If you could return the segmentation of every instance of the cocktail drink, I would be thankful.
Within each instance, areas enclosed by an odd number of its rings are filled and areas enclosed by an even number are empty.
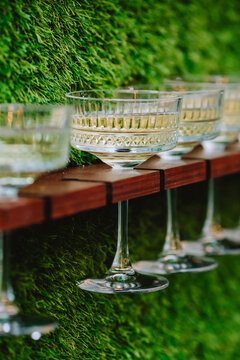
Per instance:
[[[20,187],[33,183],[34,179],[42,172],[57,169],[64,166],[68,162],[69,146],[69,122],[71,114],[71,107],[58,105],[35,105],[13,104],[0,104],[0,202],[5,201],[12,202],[17,201],[17,194]],[[0,335],[23,335],[30,334],[33,339],[39,339],[43,333],[47,333],[56,327],[56,322],[50,319],[35,317],[27,317],[19,314],[18,308],[14,302],[14,293],[10,282],[9,265],[9,259],[10,243],[9,234],[5,232],[0,232],[0,267],[1,271],[0,278]]]
[[[160,155],[170,161],[174,161],[194,148],[199,143],[204,140],[209,140],[215,138],[220,132],[220,126],[222,114],[222,110],[223,90],[190,90],[180,87],[173,86],[171,90],[179,91],[183,97],[183,103],[179,131],[179,137],[178,144],[175,148]],[[181,244],[178,226],[176,204],[176,195],[177,189],[167,190],[167,234],[163,250],[156,261],[140,261],[133,266],[140,272],[146,274],[166,274],[180,272],[195,272],[211,270],[215,268],[217,264],[213,259],[195,256],[186,254]]]
[[[174,95],[170,94],[162,96],[158,91],[116,90],[97,90],[95,91],[84,91],[67,94],[69,101],[74,104],[75,110],[72,120],[72,146],[80,150],[88,151],[96,155],[103,161],[114,169],[121,169],[127,171],[160,151],[164,151],[173,148],[177,143],[180,112],[182,99],[180,94]],[[79,282],[78,286],[82,289],[95,292],[106,293],[131,293],[136,292],[141,293],[161,290],[168,286],[168,280],[161,277],[154,277],[142,275],[133,269],[129,256],[128,247],[128,201],[118,202],[118,236],[117,249],[113,263],[107,274],[101,279],[87,279]]]

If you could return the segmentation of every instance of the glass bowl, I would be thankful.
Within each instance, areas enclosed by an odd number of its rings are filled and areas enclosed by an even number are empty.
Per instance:
[[[180,88],[180,89],[191,86],[191,88],[200,89],[224,89],[224,96],[223,113],[221,130],[222,136],[231,137],[230,142],[235,136],[235,139],[240,131],[240,78],[230,78],[231,83],[227,82],[229,81],[228,77],[222,76],[209,76],[199,80],[206,80],[202,81],[193,83],[180,80],[167,80],[166,84],[172,87]]]
[[[180,117],[179,132],[178,144],[175,148],[160,155],[166,158],[173,156],[178,157],[190,151],[200,142],[204,140],[210,140],[215,138],[220,134],[221,128],[221,123],[223,108],[223,92],[222,88],[218,89],[213,89],[212,87],[205,89],[201,88],[201,84],[198,89],[195,84],[185,83],[178,81],[165,80],[165,84],[161,84],[156,87],[151,87],[155,90],[158,90],[162,97],[170,94],[175,97],[180,93],[183,99],[182,102],[182,109]],[[141,85],[137,86],[130,86],[129,89],[143,89],[147,88],[151,90],[149,86]]]
[[[183,98],[182,109],[179,128],[179,134],[178,145],[170,152],[166,153],[166,156],[180,156],[190,151],[199,143],[203,141],[211,140],[220,135],[222,126],[223,102],[223,98],[224,90],[221,88],[218,89],[192,90],[192,86],[188,84],[181,86],[178,84],[167,84],[167,88],[172,91],[181,92]]]
[[[90,91],[83,91],[71,92],[66,95],[70,103],[74,105],[75,109],[72,119],[72,132],[71,143],[74,148],[81,150],[87,151],[95,155],[113,168],[132,168],[146,160],[151,156],[157,153],[171,149],[176,146],[178,139],[178,130],[182,98],[180,94],[161,94],[157,91],[133,90],[94,90]]]
[[[18,188],[25,185],[31,184],[38,175],[42,172],[57,169],[64,166],[68,162],[69,154],[69,121],[72,110],[71,106],[60,105],[18,104],[0,104],[0,197],[15,196]]]

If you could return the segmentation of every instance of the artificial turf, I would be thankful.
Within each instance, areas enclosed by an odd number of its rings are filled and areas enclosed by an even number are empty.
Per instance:
[[[82,291],[76,287],[76,281],[87,276],[100,276],[110,265],[114,254],[116,241],[117,208],[114,205],[40,225],[12,232],[12,277],[18,305],[26,314],[46,314],[59,321],[59,329],[36,342],[27,337],[0,338],[0,360],[116,359],[185,360],[234,360],[239,358],[240,299],[239,282],[239,257],[220,257],[218,269],[208,273],[196,274],[180,274],[169,277],[171,284],[168,289],[154,294],[114,296],[91,294]],[[240,4],[238,0],[210,0],[170,1],[142,0],[48,1],[0,0],[1,11],[0,24],[0,94],[1,102],[65,102],[65,94],[74,85],[85,88],[119,87],[134,83],[157,84],[161,79],[181,74],[232,73],[239,71],[240,57]],[[165,206],[162,194],[130,201],[129,232],[132,259],[154,258],[162,247],[165,231]],[[199,184],[179,190],[179,216],[181,232],[184,238],[195,238],[200,232],[205,212],[206,184]],[[220,204],[225,225],[231,226],[236,223],[239,212],[239,174],[220,181]],[[91,162],[93,158],[89,154],[72,151],[71,165],[79,165]]]

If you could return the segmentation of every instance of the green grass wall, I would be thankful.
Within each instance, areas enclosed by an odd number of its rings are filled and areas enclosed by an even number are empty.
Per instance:
[[[23,101],[54,102],[63,101],[65,93],[75,81],[88,88],[108,86],[120,86],[135,82],[157,83],[161,78],[178,74],[239,72],[240,47],[239,43],[240,31],[239,23],[240,15],[240,5],[238,0],[193,0],[189,1],[153,0],[144,1],[138,0],[64,0],[37,0],[0,0],[1,10],[0,69],[1,101]]]
[[[92,360],[125,359],[168,360],[234,360],[239,358],[240,326],[239,257],[219,257],[219,268],[211,273],[170,276],[171,286],[164,291],[152,294],[125,296],[110,296],[89,294],[78,289],[75,285],[76,281],[87,276],[100,276],[110,265],[115,250],[116,238],[117,210],[115,206],[108,207],[85,213],[46,224],[16,231],[12,235],[12,277],[18,305],[26,314],[46,314],[59,321],[59,329],[36,342],[27,337],[12,338],[8,337],[0,338],[0,360]],[[0,94],[1,102],[63,102],[66,93],[75,82],[85,88],[117,87],[132,83],[146,83],[157,84],[162,78],[182,74],[231,73],[239,72],[240,58],[240,4],[238,0],[222,1],[204,0],[178,1],[104,0],[86,1],[0,0]],[[162,194],[131,201],[129,218],[130,248],[133,260],[156,257],[163,242],[165,231],[165,206]],[[194,238],[199,234],[205,213],[206,184],[199,184],[181,189],[179,201],[180,228],[184,238]],[[239,174],[219,181],[224,225],[233,226],[239,213]],[[86,163],[92,160],[87,154],[74,152],[72,156],[72,164]]]

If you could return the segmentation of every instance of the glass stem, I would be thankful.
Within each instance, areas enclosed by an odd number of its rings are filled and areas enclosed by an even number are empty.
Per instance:
[[[14,302],[15,296],[11,285],[10,278],[10,236],[4,232],[0,232],[0,318],[6,318],[17,313],[18,313],[18,309]]]
[[[128,245],[128,200],[122,202],[118,202],[118,233],[117,248],[113,263],[110,269],[110,273],[122,273],[120,272],[133,274],[134,273],[129,256]]]
[[[219,220],[217,214],[216,198],[215,193],[215,183],[214,179],[209,179],[208,182],[208,194],[207,207],[206,218],[204,224],[202,233],[203,241],[205,241],[210,242],[208,241],[215,242],[216,240],[214,234],[221,230],[221,226],[219,224]]]
[[[165,254],[170,254],[183,253],[182,246],[180,240],[179,230],[178,228],[177,207],[177,189],[166,190],[167,198],[167,232],[163,250],[164,255]]]

